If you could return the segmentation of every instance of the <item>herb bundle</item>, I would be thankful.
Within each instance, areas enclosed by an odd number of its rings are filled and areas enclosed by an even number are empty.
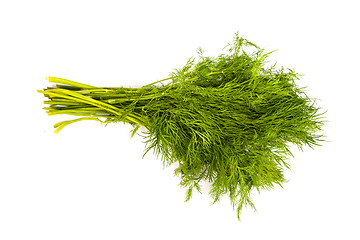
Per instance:
[[[211,182],[210,195],[216,203],[222,195],[227,194],[239,217],[242,209],[247,205],[254,207],[250,197],[251,190],[271,189],[275,184],[281,185],[285,180],[282,171],[290,166],[286,163],[287,156],[291,155],[289,148],[292,144],[299,147],[319,145],[322,136],[319,132],[323,123],[319,109],[315,104],[295,82],[299,75],[292,70],[276,69],[274,65],[266,68],[265,64],[269,53],[236,34],[233,42],[226,47],[226,53],[216,57],[207,57],[200,49],[198,60],[190,58],[184,67],[173,71],[169,78],[138,88],[113,87],[101,88],[49,76],[48,80],[58,84],[39,91],[49,99],[43,103],[50,105],[45,108],[49,115],[63,114],[80,116],[73,120],[60,122],[54,126],[57,133],[68,124],[84,120],[95,120],[103,123],[124,122],[134,125],[133,134],[142,126],[146,128],[144,135],[147,145],[145,153],[152,149],[161,158],[166,166],[178,162],[178,168],[174,171],[181,179],[180,184],[187,188],[186,200],[190,199],[194,188],[200,192],[200,180]]]

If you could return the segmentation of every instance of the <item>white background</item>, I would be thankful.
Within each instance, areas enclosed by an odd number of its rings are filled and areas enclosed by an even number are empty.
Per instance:
[[[0,98],[1,102],[0,189],[0,240],[21,239],[196,239],[359,239],[359,129],[359,9],[357,1],[195,1],[13,1],[0,1]],[[299,152],[294,148],[294,157],[289,160],[293,170],[285,172],[289,182],[278,188],[252,195],[258,211],[245,210],[240,223],[226,196],[217,204],[210,206],[211,200],[206,193],[196,194],[190,202],[184,203],[185,190],[178,186],[179,180],[173,176],[173,167],[163,169],[162,162],[151,153],[142,158],[144,144],[139,136],[129,137],[130,125],[112,124],[105,127],[96,122],[82,122],[67,127],[58,135],[54,134],[52,125],[62,118],[47,116],[42,107],[44,98],[35,91],[50,85],[44,80],[49,75],[99,86],[140,86],[167,77],[171,70],[182,66],[190,56],[195,55],[198,47],[203,47],[209,55],[219,55],[226,44],[231,42],[236,31],[251,41],[268,50],[278,50],[269,59],[304,75],[299,84],[308,87],[309,96],[320,99],[318,104],[328,111],[326,115],[328,122],[324,128],[327,141],[324,146]]]

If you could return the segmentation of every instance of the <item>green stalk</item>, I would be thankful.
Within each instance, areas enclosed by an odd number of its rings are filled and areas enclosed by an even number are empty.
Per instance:
[[[124,113],[124,111],[123,110],[106,103],[87,97],[73,91],[68,90],[64,89],[51,89],[49,90],[43,91],[39,90],[38,92],[50,97],[52,96],[66,99],[71,100],[75,102],[79,102],[84,103],[98,107],[104,110],[117,116],[122,117]],[[144,126],[146,125],[143,121],[141,116],[137,115],[134,113],[130,113],[125,116],[125,120],[129,122],[130,123],[138,124]]]
[[[96,88],[96,87],[89,85],[84,84],[69,80],[61,78],[53,77],[49,77],[46,79],[50,82],[63,84],[79,88],[89,89],[92,88]]]
[[[100,119],[92,117],[82,117],[84,118],[80,118],[68,121],[63,121],[56,124],[53,126],[57,129],[54,132],[57,134],[65,127],[70,124],[81,121],[86,120],[92,120],[99,121],[101,123],[107,123],[105,122],[100,120]]]

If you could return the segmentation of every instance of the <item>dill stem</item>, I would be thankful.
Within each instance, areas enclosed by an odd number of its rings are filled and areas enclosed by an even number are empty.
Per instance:
[[[72,105],[76,106],[77,105],[79,106],[84,105],[77,102],[72,101],[58,100],[49,100],[51,101],[46,101],[42,102],[45,104],[56,105]]]
[[[119,103],[130,101],[136,101],[145,100],[149,100],[160,97],[163,97],[163,95],[155,94],[151,95],[140,96],[137,98],[112,98],[104,100],[102,100],[110,104]]]
[[[49,82],[58,83],[59,83],[75,87],[82,88],[86,88],[84,89],[91,88],[96,88],[94,87],[93,86],[84,84],[69,80],[55,77],[49,77],[47,78]]]
[[[51,96],[63,98],[75,101],[76,102],[80,102],[89,104],[100,108],[117,116],[122,117],[124,111],[112,105],[87,97],[75,92],[64,89],[50,89],[52,90],[42,91],[37,91],[39,92],[49,96]],[[130,113],[125,116],[125,118],[129,123],[133,123],[145,126],[145,124],[141,116],[138,116],[134,113]]]
[[[68,109],[66,108],[62,109],[49,107],[43,109],[48,110],[48,115],[67,114],[74,113],[78,114],[87,113],[91,113],[95,115],[98,114],[102,114],[106,116],[111,116],[109,113],[103,110],[95,108],[84,108]]]

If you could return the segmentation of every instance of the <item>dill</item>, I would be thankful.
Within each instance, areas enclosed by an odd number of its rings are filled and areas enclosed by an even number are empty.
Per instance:
[[[298,87],[295,82],[300,76],[292,70],[265,66],[266,60],[271,53],[265,51],[254,44],[236,34],[233,42],[226,47],[226,53],[215,57],[205,56],[203,51],[199,48],[197,62],[194,57],[189,59],[183,68],[171,72],[170,77],[139,88],[100,88],[50,76],[48,80],[57,84],[39,91],[49,99],[43,103],[50,105],[44,108],[49,115],[64,114],[80,117],[73,120],[60,122],[55,125],[56,133],[69,124],[85,120],[95,120],[102,123],[125,122],[134,125],[133,134],[142,126],[148,130],[143,134],[146,141],[145,155],[151,149],[160,157],[166,166],[176,162],[180,165],[174,172],[179,176],[181,185],[187,188],[186,200],[190,200],[194,188],[201,192],[200,182],[204,180],[211,183],[210,195],[216,203],[222,195],[227,194],[239,218],[242,209],[247,205],[255,208],[250,197],[251,190],[272,189],[276,184],[280,185],[285,181],[283,171],[290,166],[286,161],[291,153],[288,146],[295,145],[301,149],[305,146],[313,147],[320,144],[323,136],[319,133],[323,124],[322,114],[315,105],[315,101],[307,96],[303,88]]]

